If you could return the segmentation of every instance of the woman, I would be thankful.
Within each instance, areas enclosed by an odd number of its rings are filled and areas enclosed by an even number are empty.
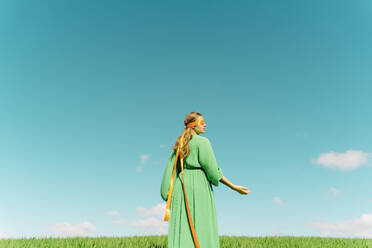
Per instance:
[[[206,125],[202,115],[197,112],[191,112],[185,117],[184,122],[186,127],[182,136],[179,136],[169,157],[163,176],[161,187],[161,196],[164,201],[167,201],[167,208],[165,220],[166,222],[169,216],[168,233],[168,248],[191,248],[196,247],[207,248],[211,247],[218,248],[219,244],[218,228],[214,196],[212,185],[219,186],[219,181],[241,194],[249,194],[250,190],[242,186],[238,186],[233,184],[223,176],[222,170],[218,167],[212,147],[208,138],[199,136],[200,133],[204,133]],[[173,173],[177,158],[176,171]],[[183,158],[183,165],[181,169],[181,158]]]

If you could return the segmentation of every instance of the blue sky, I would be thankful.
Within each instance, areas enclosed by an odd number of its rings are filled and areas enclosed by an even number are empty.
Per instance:
[[[171,148],[183,130],[183,118],[191,111],[201,112],[207,124],[205,136],[210,140],[219,165],[230,182],[250,188],[250,195],[241,195],[222,184],[214,188],[220,235],[270,236],[275,235],[314,236],[372,236],[372,190],[370,186],[372,141],[370,105],[372,86],[372,2],[367,0],[353,1],[221,1],[217,2],[131,1],[9,1],[0,2],[0,193],[0,238],[30,237],[47,235],[60,236],[121,236],[163,234],[167,232],[167,222],[162,221],[165,205],[160,196],[161,179]]]

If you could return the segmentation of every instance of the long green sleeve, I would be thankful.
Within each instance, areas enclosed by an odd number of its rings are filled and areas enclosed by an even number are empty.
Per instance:
[[[161,196],[164,201],[167,201],[168,199],[168,193],[170,185],[171,177],[173,172],[175,160],[176,151],[174,150],[173,150],[170,155],[167,162],[166,167],[163,174],[163,178],[162,180],[160,192],[161,192]],[[174,179],[175,181],[177,177],[177,173],[175,173],[175,177]]]
[[[200,165],[203,167],[206,173],[208,179],[213,185],[218,186],[219,184],[219,180],[223,177],[223,173],[221,168],[218,167],[214,153],[210,142],[208,138],[204,137],[203,136],[200,140],[198,148],[198,156]]]

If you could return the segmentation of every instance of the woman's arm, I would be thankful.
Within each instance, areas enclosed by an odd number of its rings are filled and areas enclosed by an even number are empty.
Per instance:
[[[243,186],[239,186],[235,185],[228,180],[227,178],[223,176],[220,180],[220,182],[221,182],[227,186],[241,194],[246,194],[250,193],[250,190],[247,188]]]
[[[226,177],[223,176],[220,180],[220,182],[224,184],[234,190],[235,190],[235,185],[229,181]]]

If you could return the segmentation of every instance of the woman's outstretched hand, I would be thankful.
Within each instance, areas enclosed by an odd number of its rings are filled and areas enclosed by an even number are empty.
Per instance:
[[[223,177],[220,180],[221,182],[229,187],[234,190],[241,194],[249,194],[250,192],[251,191],[247,188],[243,186],[237,185],[235,185],[228,180],[225,176],[221,176]]]
[[[250,192],[251,191],[247,188],[243,186],[236,185],[234,188],[234,190],[241,194],[249,194]]]

